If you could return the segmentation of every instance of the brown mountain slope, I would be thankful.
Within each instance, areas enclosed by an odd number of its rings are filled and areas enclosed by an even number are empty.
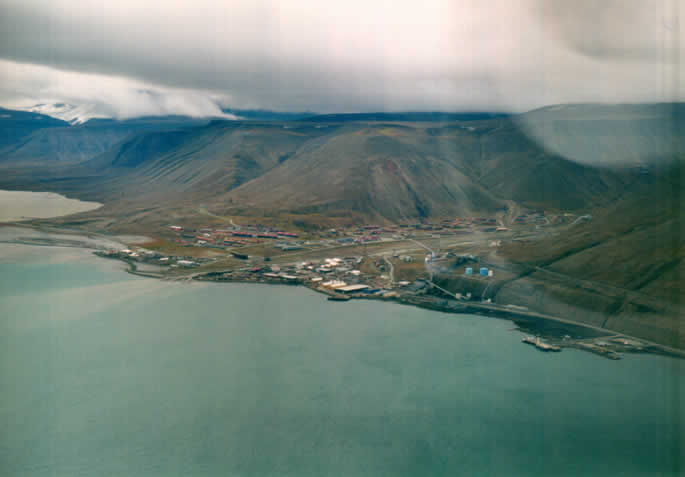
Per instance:
[[[70,176],[89,176],[89,185],[84,188],[89,197],[110,202],[124,195],[128,198],[143,197],[154,203],[193,200],[202,200],[215,197],[261,175],[292,155],[300,145],[320,133],[312,127],[310,131],[291,131],[279,125],[258,125],[221,121],[217,121],[206,127],[141,134],[119,144],[102,155],[69,171]]]
[[[568,209],[606,202],[615,192],[617,179],[611,174],[546,154],[532,143],[508,120],[493,120],[471,127],[458,124],[440,127],[420,125],[380,124],[349,125],[342,130],[304,145],[285,163],[217,199],[216,205],[225,209],[235,205],[244,209],[285,210],[303,213],[350,209],[362,212],[371,217],[395,220],[433,216],[448,216],[492,212],[503,207],[502,199],[512,199],[528,205]]]
[[[530,242],[515,242],[504,245],[499,254],[508,261],[521,265],[530,272],[503,287],[497,295],[498,300],[511,300],[542,310],[562,310],[568,317],[644,337],[666,344],[681,347],[685,344],[685,327],[682,321],[685,290],[682,285],[682,278],[685,273],[685,206],[680,188],[683,162],[676,162],[643,176],[627,187],[623,197],[610,207],[593,211],[591,220],[573,226],[559,236]]]
[[[205,126],[142,133],[126,139],[99,156],[76,166],[59,168],[50,164],[39,170],[8,170],[9,186],[16,189],[23,176],[35,190],[54,190],[86,199],[110,202],[143,200],[146,206],[164,207],[200,202],[210,209],[248,215],[255,213],[342,214],[354,212],[370,219],[411,220],[434,216],[450,216],[477,213],[489,214],[501,208],[506,200],[529,206],[550,209],[584,209],[606,205],[620,195],[623,184],[621,174],[580,164],[547,152],[520,129],[516,118],[496,118],[476,121],[405,123],[357,122],[300,122],[215,121]],[[601,145],[608,151],[615,147],[611,129],[607,125]]]
[[[228,193],[225,198],[244,207],[264,209],[280,208],[298,212],[318,212],[337,209],[348,209],[362,212],[370,216],[399,220],[409,218],[465,213],[472,210],[493,211],[502,206],[501,202],[472,181],[464,171],[464,153],[450,156],[441,152],[436,141],[429,141],[413,128],[379,126],[350,128],[343,132],[306,145],[290,160],[260,177]],[[465,147],[476,150],[474,138],[465,138]]]

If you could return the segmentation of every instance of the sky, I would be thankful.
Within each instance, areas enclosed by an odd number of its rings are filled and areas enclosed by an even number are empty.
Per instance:
[[[155,114],[221,115],[221,108],[324,112],[417,111],[524,111],[551,104],[587,102],[659,102],[685,99],[684,29],[679,26],[685,0],[464,0],[444,1],[438,0],[250,1],[98,0],[0,0],[0,106],[21,108],[41,103],[66,103],[80,106],[91,115],[124,118]]]

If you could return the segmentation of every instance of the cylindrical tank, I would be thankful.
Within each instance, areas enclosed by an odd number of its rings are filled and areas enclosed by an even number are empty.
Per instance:
[[[493,277],[494,273],[493,270],[488,270],[488,277]]]
[[[473,268],[471,267],[466,267],[465,271],[466,275],[472,275],[473,273]]]
[[[483,267],[481,268],[480,269],[480,275],[483,276],[488,276],[488,269],[484,267]]]

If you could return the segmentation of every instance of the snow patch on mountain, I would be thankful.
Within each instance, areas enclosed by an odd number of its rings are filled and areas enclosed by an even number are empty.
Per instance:
[[[67,122],[73,125],[83,124],[91,119],[123,119],[114,114],[106,114],[101,111],[104,109],[96,104],[83,104],[77,105],[59,102],[57,103],[41,103],[26,107],[17,107],[16,109],[32,112],[53,117]],[[232,120],[241,119],[232,113],[219,112],[218,114],[213,114],[206,116]],[[184,111],[178,115],[185,116]],[[189,116],[195,116],[195,114],[189,114]],[[151,117],[157,114],[150,114]]]
[[[52,103],[50,104],[38,104],[25,108],[26,111],[42,114],[66,121],[73,125],[85,123],[88,120],[96,118],[108,118],[112,117],[98,112],[95,105],[88,104],[76,105],[64,103]]]

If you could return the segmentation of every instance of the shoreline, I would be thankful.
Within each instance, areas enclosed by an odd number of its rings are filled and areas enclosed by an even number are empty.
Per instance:
[[[606,358],[620,359],[618,352],[636,354],[652,354],[685,359],[685,351],[615,331],[554,316],[490,303],[467,303],[432,295],[418,296],[409,296],[397,294],[393,296],[382,296],[356,293],[352,293],[344,300],[371,300],[413,306],[433,311],[456,314],[470,314],[508,320],[514,323],[519,331],[544,338],[549,344],[563,348],[572,348],[590,352]],[[89,250],[95,256],[117,260],[126,264],[125,272],[140,277],[172,281],[188,281],[192,280],[204,282],[302,286],[320,294],[330,297],[341,297],[339,293],[325,289],[301,279],[289,280],[261,276],[257,279],[238,279],[225,277],[223,272],[203,272],[173,277],[164,276],[160,273],[141,271],[133,260],[107,256],[104,252],[108,248],[102,244],[97,245],[97,239],[113,242],[125,247],[113,237],[100,236],[96,234],[74,235],[74,240],[55,237],[25,238],[10,240],[0,240],[0,242],[28,246],[51,246]],[[51,230],[24,224],[2,224],[22,228],[27,228],[48,234],[73,235],[62,230]],[[592,342],[598,339],[609,340],[609,345],[603,344],[598,346]],[[620,340],[634,342],[636,346],[620,345]],[[570,339],[570,333],[576,333],[576,338]]]
[[[617,340],[628,340],[639,343],[639,347],[619,346],[621,353],[642,354],[652,354],[685,359],[685,351],[680,350],[615,331],[536,312],[511,309],[505,306],[493,304],[467,303],[432,296],[424,298],[398,295],[388,297],[358,293],[345,295],[323,288],[305,280],[287,280],[280,278],[239,279],[222,277],[223,272],[206,272],[175,278],[137,271],[133,261],[114,258],[129,264],[128,273],[144,277],[176,281],[193,281],[220,283],[238,283],[279,286],[300,286],[322,295],[335,298],[345,296],[345,300],[334,301],[368,300],[405,305],[445,313],[475,315],[512,321],[522,333],[532,333],[545,339],[547,344],[564,348],[571,348],[589,352],[610,359],[620,359],[620,355],[613,349],[594,346],[591,341],[598,339]],[[558,330],[549,330],[550,321],[566,333],[572,330],[584,335],[579,338],[566,340]]]
[[[0,222],[5,223],[17,223],[57,218],[72,215],[89,212],[102,208],[104,204],[98,202],[88,201],[84,201],[64,195],[60,193],[49,191],[37,191],[0,189],[0,195],[2,195],[5,202],[9,201],[10,203],[7,209],[11,209],[15,202],[24,204],[26,210],[22,211],[32,215],[0,215]],[[43,211],[57,208],[63,209],[58,212],[56,210],[47,214]],[[26,204],[26,198],[33,200]]]

